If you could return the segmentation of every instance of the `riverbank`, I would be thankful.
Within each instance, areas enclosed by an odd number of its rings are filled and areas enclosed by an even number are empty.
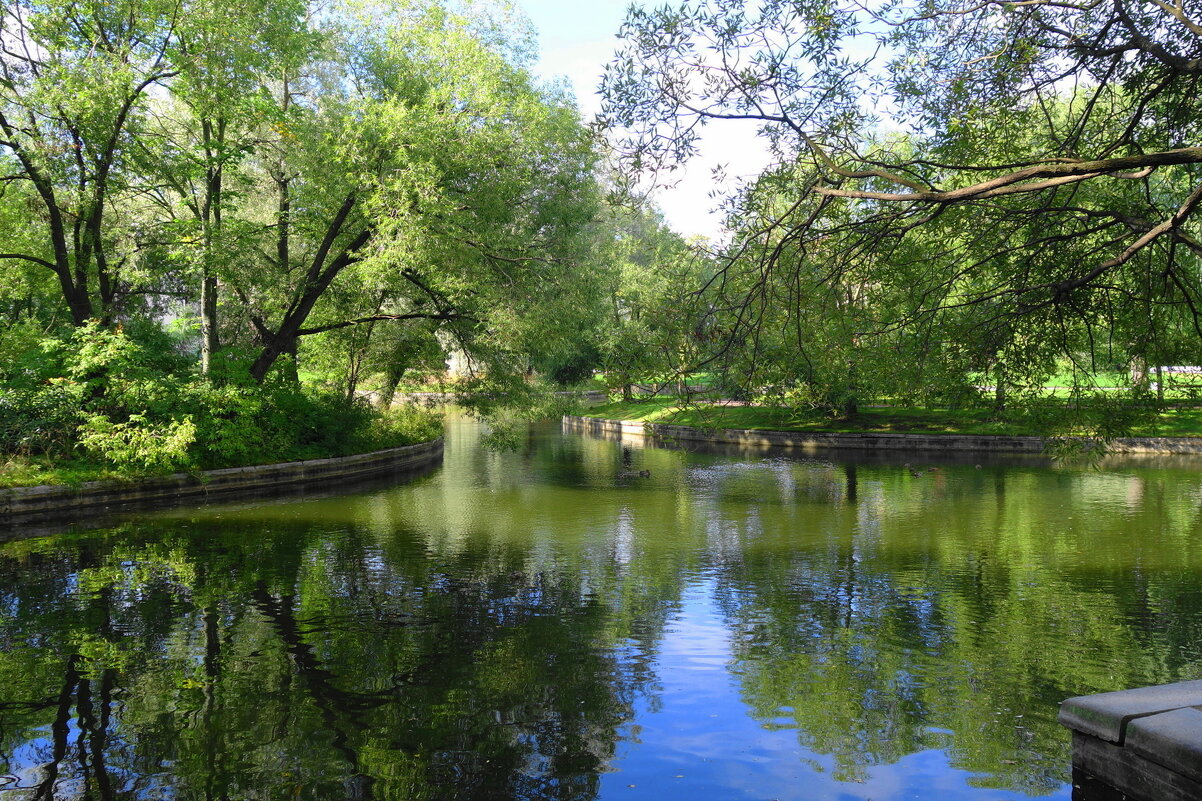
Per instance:
[[[799,433],[846,434],[916,434],[978,436],[1046,436],[1045,428],[1031,412],[1001,419],[990,409],[932,409],[890,406],[863,406],[853,415],[834,418],[819,411],[805,414],[794,409],[725,402],[682,404],[676,397],[658,397],[633,401],[619,401],[591,407],[587,414],[593,417],[710,429],[768,430]],[[1129,415],[1127,436],[1136,438],[1157,437],[1202,437],[1202,409],[1187,407],[1144,412],[1118,408],[1107,411],[1097,410],[1095,416],[1107,415],[1112,425],[1119,414]],[[1082,433],[1069,430],[1063,434]]]
[[[0,489],[0,528],[20,523],[65,519],[118,506],[149,505],[250,495],[273,495],[283,491],[354,482],[386,474],[416,471],[442,461],[444,441],[439,438],[432,441],[356,455],[155,476],[132,480],[91,481],[76,485],[46,485]]]
[[[939,451],[970,452],[977,451],[1024,454],[1046,453],[1052,441],[1045,437],[1025,435],[939,433],[919,432],[821,432],[701,427],[633,420],[603,418],[591,416],[563,416],[562,423],[564,432],[628,436],[647,436],[680,441],[696,441],[747,446],[770,446],[813,450],[837,448],[888,451]],[[1128,437],[1109,440],[1105,445],[1108,452],[1130,454],[1202,454],[1202,437]],[[1090,445],[1089,440],[1081,440],[1084,445]]]

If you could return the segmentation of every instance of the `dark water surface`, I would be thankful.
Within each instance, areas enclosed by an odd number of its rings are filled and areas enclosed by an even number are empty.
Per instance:
[[[444,468],[408,484],[356,495],[144,514],[99,530],[79,530],[0,544],[0,801],[41,798],[238,799],[691,799],[1069,799],[1068,735],[1055,722],[1058,701],[1072,695],[1202,677],[1202,472],[1182,464],[1061,467],[1015,462],[959,465],[932,457],[917,478],[898,461],[789,458],[764,452],[704,453],[561,435],[554,425],[536,428],[521,451],[499,455],[478,449],[473,424],[453,420]]]

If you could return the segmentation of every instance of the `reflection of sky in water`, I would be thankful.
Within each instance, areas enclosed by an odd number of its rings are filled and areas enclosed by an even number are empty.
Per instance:
[[[16,667],[37,674],[16,707],[0,684],[0,757],[24,789],[41,782],[53,755],[58,693],[92,687],[91,734],[72,699],[58,786],[61,798],[92,793],[79,778],[97,743],[107,750],[109,776],[122,797],[169,798],[198,793],[219,763],[234,797],[337,798],[372,780],[396,796],[429,799],[778,799],[1007,801],[1031,796],[1068,799],[1068,734],[1054,722],[1057,702],[1070,695],[1202,676],[1202,482],[1195,466],[1071,468],[983,459],[984,468],[934,457],[793,458],[777,453],[659,448],[540,431],[516,453],[485,453],[475,446],[476,427],[457,419],[442,468],[412,483],[351,496],[188,509],[134,518],[123,528],[0,545],[0,680]],[[98,738],[99,668],[112,656],[111,725]],[[84,647],[84,682],[62,676],[68,655]],[[0,776],[0,801],[25,801],[33,795]]]
[[[1023,793],[981,789],[973,784],[974,775],[954,768],[943,750],[931,749],[909,754],[892,764],[869,767],[864,781],[848,782],[835,780],[833,758],[800,747],[794,720],[759,721],[750,716],[735,677],[731,675],[730,629],[714,601],[715,589],[712,580],[700,580],[691,586],[671,619],[654,667],[663,680],[652,703],[643,697],[635,707],[635,718],[626,726],[610,771],[602,776],[600,799],[607,801],[661,801],[665,798],[825,801],[904,801],[923,799],[991,801],[1031,798]],[[1071,787],[1067,783],[1044,799],[1070,799]]]

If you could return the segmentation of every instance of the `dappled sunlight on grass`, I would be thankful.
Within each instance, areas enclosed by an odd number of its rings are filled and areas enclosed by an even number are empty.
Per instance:
[[[960,435],[1038,435],[1047,433],[1038,426],[1020,418],[1010,419],[1000,418],[992,409],[930,409],[891,407],[864,407],[852,416],[833,417],[820,410],[801,410],[743,405],[735,406],[706,404],[682,406],[679,400],[671,396],[627,402],[617,402],[591,408],[588,416],[705,428],[791,431],[821,433],[918,433]],[[1132,427],[1131,436],[1202,436],[1202,408],[1168,409]]]
[[[9,456],[4,456],[0,464],[0,487],[32,486],[41,485],[74,485],[89,481],[134,477],[113,467],[78,461],[54,461],[46,457]]]

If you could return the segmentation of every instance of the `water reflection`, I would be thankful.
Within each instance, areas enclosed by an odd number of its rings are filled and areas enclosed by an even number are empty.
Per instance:
[[[1175,466],[1054,469],[1040,461],[945,462],[793,458],[757,452],[667,448],[535,431],[516,454],[482,452],[469,421],[459,420],[448,443],[444,470],[405,485],[351,497],[178,511],[140,517],[100,532],[72,532],[0,545],[0,799],[107,798],[726,798],[1069,798],[1068,737],[1054,722],[1057,702],[1068,695],[1202,677],[1202,556],[1199,543],[1200,475]]]

